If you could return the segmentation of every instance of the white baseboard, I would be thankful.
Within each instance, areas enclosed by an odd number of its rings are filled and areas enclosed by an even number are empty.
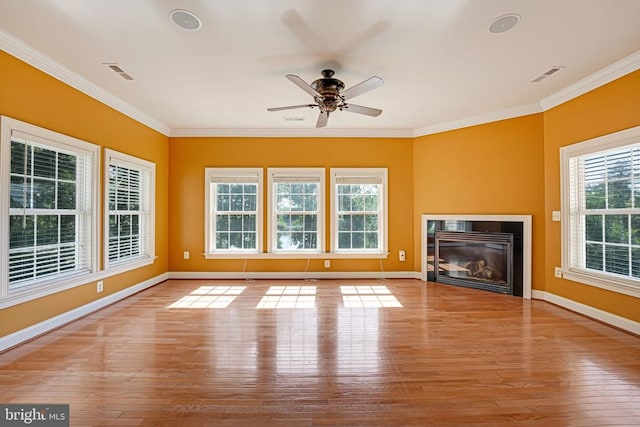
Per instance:
[[[532,298],[549,302],[575,312],[597,320],[640,336],[640,323],[590,306],[547,292],[544,291],[532,290]]]
[[[170,274],[164,273],[140,283],[104,297],[59,315],[0,338],[0,352],[55,329],[105,307],[168,279]]]
[[[246,279],[291,279],[295,280],[310,279],[379,279],[383,278],[394,279],[420,279],[420,274],[413,271],[374,271],[372,272],[169,272],[169,279],[221,279],[232,280],[237,279],[241,280]]]

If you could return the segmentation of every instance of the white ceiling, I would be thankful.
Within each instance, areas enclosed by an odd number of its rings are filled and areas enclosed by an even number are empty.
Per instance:
[[[473,117],[487,117],[505,111],[513,115],[541,110],[540,101],[618,61],[640,53],[640,0],[113,0],[0,0],[0,47],[63,78],[75,86],[167,134],[178,135],[288,134],[409,135]],[[332,113],[327,129],[314,129],[318,110],[304,109],[267,113],[266,108],[311,103],[311,97],[283,77],[290,72],[311,83],[324,67],[333,67],[348,87],[374,75],[384,78],[384,86],[353,99],[353,103],[385,110],[378,118],[343,112]],[[173,24],[168,13],[176,7],[194,12],[203,22],[200,31],[186,31]],[[487,30],[494,19],[509,13],[518,13],[522,19],[512,30],[494,35]],[[125,80],[102,63],[116,63],[135,80]],[[567,67],[538,83],[530,82],[554,66]]]

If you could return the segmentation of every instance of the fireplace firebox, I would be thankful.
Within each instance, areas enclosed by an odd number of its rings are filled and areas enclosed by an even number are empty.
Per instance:
[[[434,274],[437,282],[469,287],[514,295],[514,237],[513,233],[464,231],[435,231]]]

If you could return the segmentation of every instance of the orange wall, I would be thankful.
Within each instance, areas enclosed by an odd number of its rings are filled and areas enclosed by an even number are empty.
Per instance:
[[[413,159],[414,169],[414,265],[420,270],[421,214],[509,214],[532,215],[532,286],[536,289],[544,289],[544,194],[542,113],[415,138]]]
[[[199,271],[206,272],[221,271],[242,272],[244,267],[244,260],[207,260],[203,258],[204,244],[204,167],[322,167],[326,168],[337,167],[388,167],[389,221],[389,244],[390,256],[382,261],[382,268],[386,271],[414,271],[411,252],[413,247],[412,204],[412,143],[411,139],[359,138],[170,138],[171,177],[169,190],[171,202],[169,212],[170,220],[169,239],[171,246],[169,257],[169,271]],[[332,259],[330,269],[325,269],[321,259],[313,259],[309,262],[308,271],[381,271],[380,259]],[[275,271],[304,272],[308,260],[281,260],[249,259],[246,265],[246,271]],[[407,262],[398,262],[398,252],[401,248],[407,252]],[[183,251],[191,251],[190,260],[183,260]],[[327,218],[329,214],[329,190],[326,194]],[[265,243],[267,237],[265,232],[262,237]],[[330,246],[327,233],[327,251]],[[325,181],[329,184],[328,174]]]
[[[559,151],[561,147],[640,125],[640,70],[628,75],[549,110],[544,113],[545,169],[545,218],[549,219],[553,210],[560,210],[560,158]],[[545,271],[546,291],[635,321],[640,321],[640,299],[554,277],[552,267],[561,265],[561,223],[546,220]]]
[[[0,114],[4,115],[109,148],[149,160],[156,163],[156,185],[157,189],[156,208],[156,261],[153,265],[104,279],[104,293],[96,294],[94,282],[35,300],[0,310],[0,337],[78,307],[117,291],[139,283],[168,271],[167,249],[168,205],[167,183],[168,179],[168,138],[40,71],[0,50]]]

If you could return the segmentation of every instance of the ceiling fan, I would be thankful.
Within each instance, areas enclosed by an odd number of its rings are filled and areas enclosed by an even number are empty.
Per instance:
[[[382,110],[354,104],[350,104],[346,102],[348,100],[383,85],[383,81],[380,77],[374,76],[355,85],[345,90],[345,86],[342,81],[333,77],[335,71],[328,69],[324,69],[321,73],[323,77],[314,81],[310,85],[297,75],[287,74],[285,77],[291,81],[314,98],[315,104],[307,104],[282,107],[268,108],[267,111],[279,111],[303,108],[319,108],[320,112],[316,125],[317,128],[321,128],[327,125],[329,114],[337,110],[351,112],[375,117],[381,114]]]

